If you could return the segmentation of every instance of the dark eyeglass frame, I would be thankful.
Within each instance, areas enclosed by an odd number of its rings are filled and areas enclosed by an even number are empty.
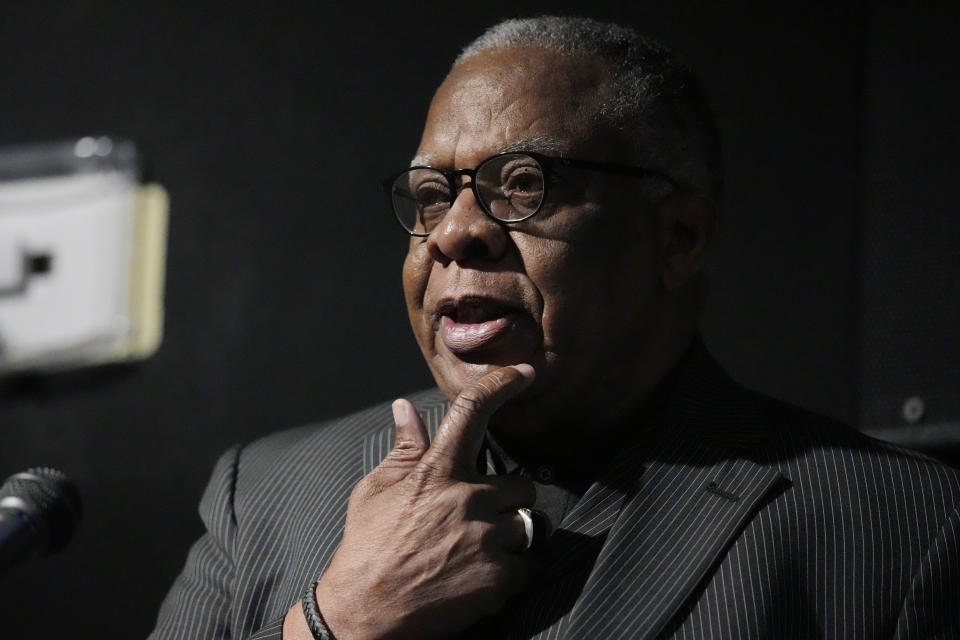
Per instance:
[[[397,179],[411,171],[428,169],[439,173],[445,177],[453,197],[450,206],[460,193],[456,180],[461,176],[467,176],[471,179],[469,185],[476,201],[487,216],[499,224],[507,225],[525,221],[539,213],[549,196],[550,172],[558,167],[589,170],[640,178],[649,177],[656,177],[664,180],[677,190],[680,186],[672,177],[658,170],[632,165],[592,161],[563,157],[549,156],[534,152],[520,151],[509,151],[496,154],[484,159],[474,169],[445,170],[425,165],[417,165],[406,168],[391,175],[382,181],[382,188],[398,223],[410,236],[421,237],[429,236],[430,232],[422,233],[411,230],[404,224],[393,202],[393,189]],[[539,204],[533,212],[520,218],[506,220],[496,217],[478,191],[476,177],[479,170],[487,163],[508,155],[529,157],[537,162],[543,173],[543,195]]]

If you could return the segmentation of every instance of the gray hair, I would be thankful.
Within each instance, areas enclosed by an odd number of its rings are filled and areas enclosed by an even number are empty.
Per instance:
[[[541,16],[536,18],[506,20],[493,26],[466,47],[455,61],[453,67],[478,54],[493,49],[511,47],[538,47],[565,54],[597,56],[607,64],[610,71],[610,92],[596,114],[599,126],[607,127],[621,136],[636,159],[647,166],[664,171],[684,187],[698,193],[718,204],[723,188],[723,170],[719,136],[714,117],[699,81],[665,47],[627,27],[586,18]]]

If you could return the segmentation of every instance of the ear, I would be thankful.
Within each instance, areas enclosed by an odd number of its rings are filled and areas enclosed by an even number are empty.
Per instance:
[[[703,266],[708,248],[716,231],[718,217],[715,206],[702,197],[687,193],[674,193],[662,203],[659,210],[659,227],[662,260],[661,273],[661,283],[665,290],[674,291],[682,287],[697,275]]]

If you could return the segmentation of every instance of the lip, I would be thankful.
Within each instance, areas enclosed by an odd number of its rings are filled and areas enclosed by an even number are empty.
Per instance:
[[[497,342],[511,332],[513,324],[510,317],[500,317],[479,323],[457,323],[448,316],[443,316],[440,323],[439,332],[440,337],[445,346],[454,354],[461,355],[478,352],[494,348]]]
[[[459,355],[463,355],[493,349],[512,332],[518,317],[518,311],[515,305],[489,297],[470,295],[443,299],[439,302],[434,313],[434,326],[440,339],[450,352]]]

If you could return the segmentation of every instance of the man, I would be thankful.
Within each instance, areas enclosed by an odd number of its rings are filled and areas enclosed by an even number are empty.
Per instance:
[[[960,637],[960,616],[952,603],[960,572],[958,541],[960,482],[955,472],[929,460],[868,440],[853,431],[739,388],[717,367],[696,336],[703,298],[701,266],[714,231],[721,182],[716,134],[696,82],[667,52],[621,27],[576,19],[543,18],[501,23],[465,49],[434,97],[413,166],[384,183],[398,219],[411,235],[403,282],[411,326],[440,389],[319,426],[278,434],[221,458],[200,509],[209,532],[198,542],[161,611],[156,638],[502,638]]]

